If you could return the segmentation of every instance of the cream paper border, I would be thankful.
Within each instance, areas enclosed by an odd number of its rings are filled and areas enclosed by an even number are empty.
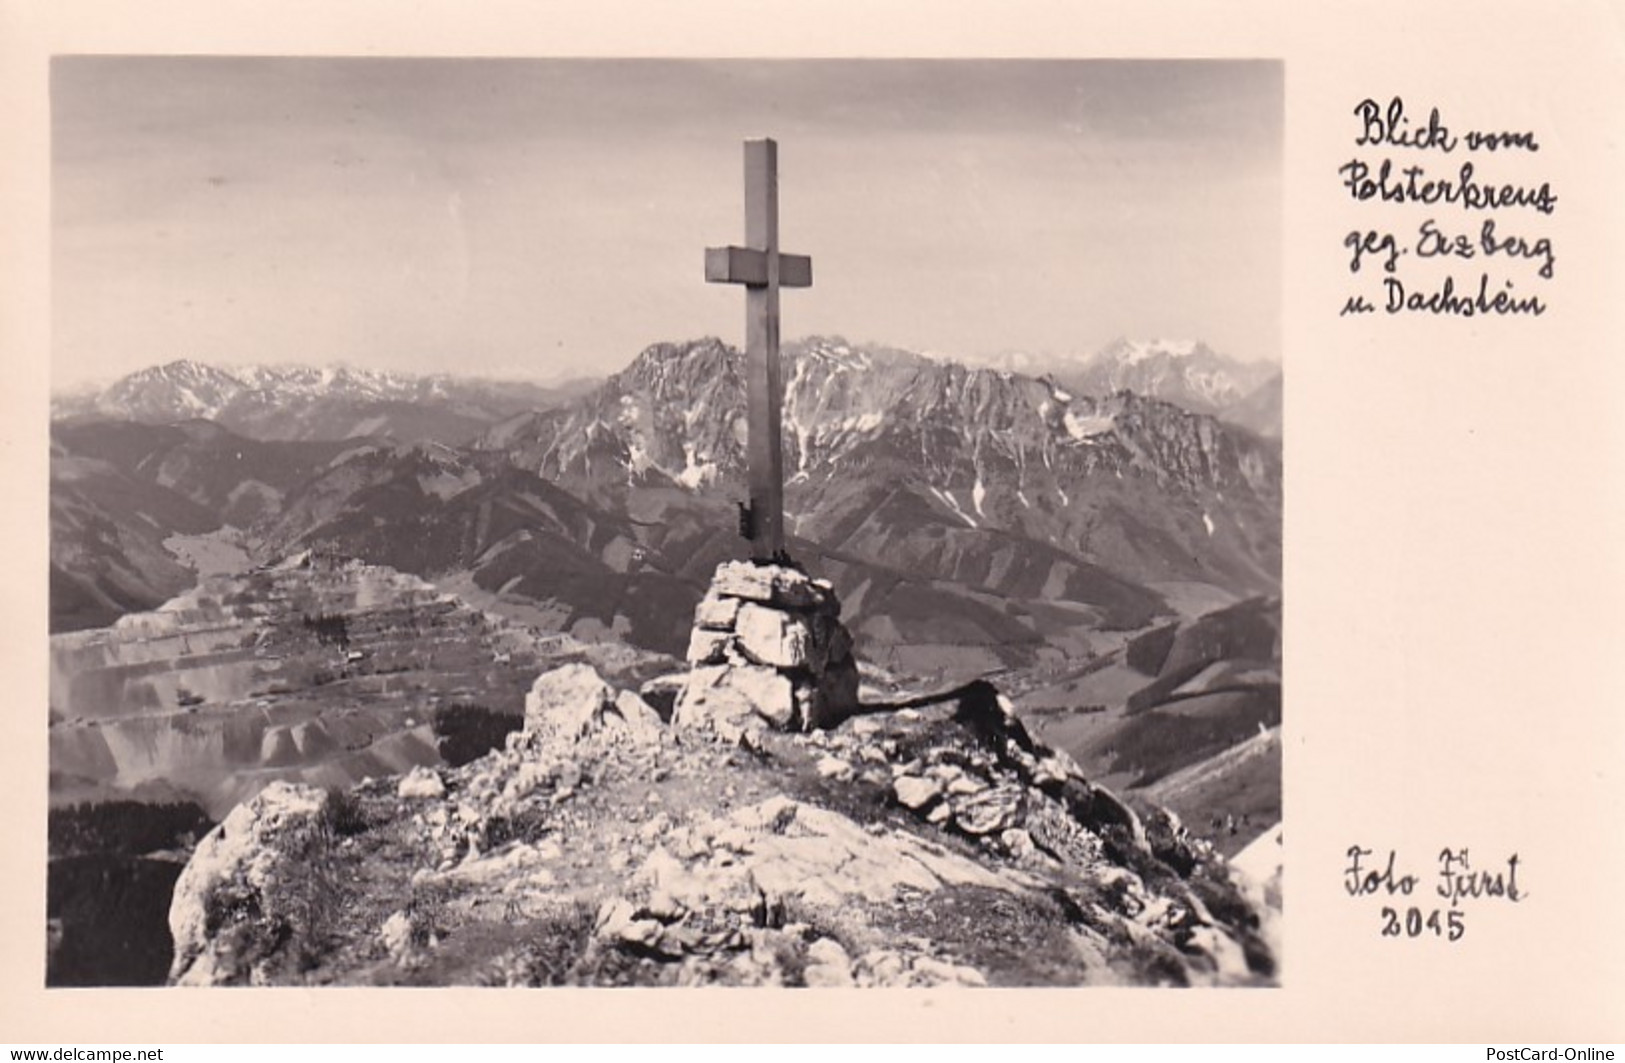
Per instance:
[[[1625,830],[1620,763],[1625,752],[1625,377],[1617,363],[1625,334],[1625,135],[1625,18],[1619,4],[1467,2],[1397,4],[948,2],[593,2],[172,0],[134,4],[0,0],[3,404],[5,475],[2,674],[10,679],[0,749],[9,798],[0,821],[5,890],[0,910],[0,1039],[13,1042],[704,1040],[1445,1040],[1538,1044],[1625,1040]],[[594,990],[43,991],[48,313],[48,56],[54,52],[773,56],[1258,57],[1285,60],[1286,668],[1286,946],[1283,987],[1271,990],[783,991]],[[1358,220],[1334,173],[1352,151],[1354,102],[1399,93],[1465,124],[1535,129],[1561,205],[1547,228],[1560,254],[1550,313],[1535,321],[1337,320],[1348,279],[1339,242]],[[1456,945],[1379,939],[1374,908],[1341,895],[1343,852],[1351,844],[1398,849],[1423,867],[1443,844],[1521,855],[1527,900],[1513,909],[1472,908],[1467,936]]]

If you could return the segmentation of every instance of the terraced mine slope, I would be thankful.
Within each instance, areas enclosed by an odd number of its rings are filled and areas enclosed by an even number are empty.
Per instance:
[[[589,651],[572,640],[495,620],[421,580],[388,568],[305,553],[271,567],[236,575],[215,575],[156,611],[126,616],[110,628],[58,635],[52,638],[50,757],[54,803],[106,796],[164,793],[195,800],[216,817],[276,779],[339,787],[444,761],[440,747],[455,706],[469,706],[518,719],[525,691],[542,663]],[[602,646],[593,652],[633,670],[654,655]]]

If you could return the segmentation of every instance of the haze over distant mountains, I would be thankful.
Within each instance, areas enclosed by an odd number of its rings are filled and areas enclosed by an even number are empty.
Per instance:
[[[1099,395],[1125,390],[1175,403],[1195,412],[1219,414],[1239,403],[1281,372],[1280,365],[1265,361],[1243,362],[1218,353],[1202,341],[1165,339],[1133,340],[1119,338],[1090,355],[1044,355],[1014,352],[990,360],[988,365],[1036,376],[1048,374],[1086,394]]]
[[[548,383],[474,378],[445,372],[429,375],[342,366],[281,365],[219,367],[191,359],[180,359],[131,373],[106,386],[80,386],[52,395],[52,420],[95,418],[164,423],[202,417],[256,438],[344,438],[356,435],[385,435],[402,439],[456,437],[471,423],[484,423],[521,411],[547,408],[592,389],[598,381],[586,377]],[[1219,415],[1257,405],[1272,390],[1279,392],[1280,365],[1265,361],[1245,362],[1217,353],[1200,340],[1117,340],[1093,354],[1056,355],[1013,352],[962,362],[969,368],[1001,369],[1032,377],[1049,376],[1084,395],[1103,395],[1125,390],[1175,403],[1191,411]],[[803,347],[845,345],[845,340],[813,337],[798,342]],[[913,352],[872,344],[860,344],[861,349],[907,357]],[[957,360],[923,352],[916,357],[946,364]],[[416,421],[403,415],[403,404],[419,409]]]
[[[559,389],[336,369],[230,370],[183,361],[133,374],[99,393],[59,406],[53,434],[53,627],[103,624],[126,610],[153,606],[191,582],[162,542],[172,536],[232,528],[262,556],[314,546],[430,577],[462,572],[480,589],[537,603],[567,627],[620,624],[640,646],[672,651],[709,567],[735,551],[733,501],[743,496],[742,355],[718,340],[653,345],[599,385]],[[1243,409],[1273,387],[1264,367],[1242,367],[1198,344],[1112,345],[1097,358],[1041,377],[937,361],[912,352],[815,337],[786,345],[785,439],[791,550],[826,570],[876,649],[934,662],[951,647],[983,647],[964,659],[991,666],[1053,650],[1071,656],[1097,628],[1131,630],[1172,609],[1168,597],[1228,600],[1279,589],[1280,444],[1190,407]]]
[[[440,374],[426,376],[346,367],[278,366],[242,366],[226,369],[184,359],[132,373],[105,387],[53,398],[52,420],[127,420],[153,425],[205,418],[250,438],[270,440],[327,439],[376,436],[405,441],[432,439],[448,442],[465,440],[496,419],[526,409],[545,406],[591,387],[591,381],[575,381],[546,386],[522,381],[494,381]]]

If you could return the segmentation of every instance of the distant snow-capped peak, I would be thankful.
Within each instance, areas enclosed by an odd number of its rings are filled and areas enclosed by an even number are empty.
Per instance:
[[[453,379],[442,374],[423,376],[401,372],[344,366],[277,365],[247,365],[219,368],[186,358],[131,373],[89,397],[88,402],[102,415],[143,417],[167,412],[178,417],[213,418],[234,402],[250,400],[266,404],[292,399],[325,398],[377,401],[443,398],[450,394]],[[85,405],[87,397],[80,395],[74,404]]]
[[[1189,359],[1202,354],[1214,354],[1205,344],[1198,340],[1157,338],[1146,340],[1136,340],[1120,339],[1109,345],[1096,355],[1095,359],[1110,359],[1122,364],[1133,365],[1161,356],[1176,359]]]
[[[292,394],[312,394],[342,391],[365,397],[389,398],[415,392],[422,378],[392,372],[342,366],[246,366],[237,370],[238,377],[251,389],[279,391]]]
[[[1147,340],[1116,339],[1091,357],[1055,368],[1054,374],[1065,384],[1087,394],[1101,395],[1126,390],[1168,401],[1195,412],[1217,413],[1244,399],[1280,369],[1271,363],[1240,361],[1217,352],[1201,340],[1160,338]]]

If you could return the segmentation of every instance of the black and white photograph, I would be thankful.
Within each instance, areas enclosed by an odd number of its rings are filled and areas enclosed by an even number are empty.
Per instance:
[[[1282,874],[1283,64],[1276,60],[390,58],[322,56],[58,55],[50,63],[49,847],[45,977],[47,986],[1269,987],[1286,984]]]

